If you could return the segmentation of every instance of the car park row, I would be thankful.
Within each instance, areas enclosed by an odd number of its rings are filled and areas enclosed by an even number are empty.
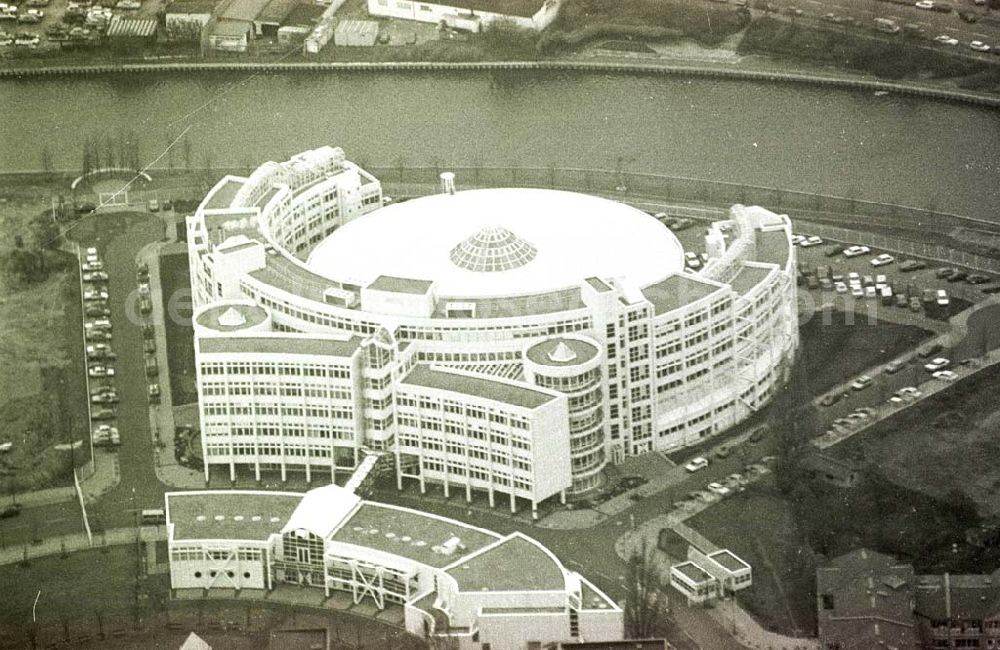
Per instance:
[[[875,300],[886,306],[895,306],[915,312],[925,311],[929,316],[938,317],[947,316],[951,298],[948,290],[943,288],[920,288],[913,279],[890,278],[884,273],[865,274],[855,271],[844,272],[836,268],[834,264],[822,264],[814,265],[800,260],[797,284],[811,290],[817,289],[848,295],[854,298]],[[968,285],[984,285],[994,280],[990,277],[979,273],[970,273],[950,267],[935,269],[934,278],[952,284],[963,282]],[[901,273],[913,273],[927,268],[927,262],[911,259],[898,262],[890,253],[880,253],[867,260],[873,269],[891,266]],[[849,260],[872,254],[869,246],[836,244],[826,249],[822,254],[828,258],[841,258]],[[1000,291],[1000,285],[979,286],[980,293],[988,294]],[[792,238],[801,248],[809,238],[804,235],[797,235]]]
[[[116,447],[120,445],[120,434],[114,422],[117,416],[116,409],[119,397],[114,385],[115,369],[111,364],[117,358],[110,345],[112,338],[112,325],[109,319],[110,312],[108,305],[109,294],[107,287],[108,276],[96,248],[91,247],[86,250],[86,256],[81,265],[82,279],[85,286],[82,297],[84,302],[84,326],[85,350],[87,361],[87,381],[90,404],[91,430],[93,446]]]
[[[825,432],[817,436],[814,445],[824,448],[850,437],[869,425],[922,398],[937,391],[971,371],[962,369],[979,367],[978,359],[963,359],[957,362],[942,356],[936,356],[945,350],[939,342],[922,345],[915,354],[909,354],[891,361],[883,366],[858,377],[850,386],[850,390],[836,389],[822,396],[817,402],[820,407],[828,407],[854,399],[852,395],[864,392],[880,380],[879,374],[895,375],[908,366],[919,363],[927,374],[926,379],[914,381],[917,385],[904,386],[895,390],[884,402],[879,396],[871,406],[859,406],[844,416],[833,419]]]

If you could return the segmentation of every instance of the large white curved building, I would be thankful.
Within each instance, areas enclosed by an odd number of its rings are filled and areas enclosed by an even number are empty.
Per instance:
[[[207,480],[210,467],[273,469],[331,473],[353,469],[366,454],[392,454],[400,488],[407,479],[472,494],[473,489],[515,503],[585,492],[600,484],[603,468],[628,456],[693,444],[740,421],[771,398],[796,350],[794,259],[788,218],[757,207],[732,206],[729,219],[712,225],[707,238],[709,261],[698,274],[685,270],[683,248],[671,232],[647,214],[622,203],[576,193],[536,189],[492,189],[455,192],[449,184],[442,193],[383,207],[379,182],[328,146],[258,168],[249,178],[226,177],[213,188],[188,222],[200,407]]]

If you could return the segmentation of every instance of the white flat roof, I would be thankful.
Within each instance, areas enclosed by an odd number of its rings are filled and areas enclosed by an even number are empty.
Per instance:
[[[638,286],[647,286],[683,269],[683,249],[674,235],[654,218],[631,206],[594,196],[562,191],[518,188],[473,190],[429,196],[387,206],[350,222],[318,245],[309,257],[308,266],[321,276],[366,286],[381,275],[434,282],[438,297],[474,298],[535,294],[577,285],[592,277],[616,277]],[[487,256],[491,242],[503,247],[514,268],[495,271],[469,270],[478,249]],[[478,243],[467,244],[459,255],[466,267],[454,263],[452,250],[481,233]]]

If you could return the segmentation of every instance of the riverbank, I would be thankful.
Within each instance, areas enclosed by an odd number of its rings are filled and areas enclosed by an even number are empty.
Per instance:
[[[17,69],[0,69],[0,78],[20,79],[65,76],[79,76],[157,74],[186,74],[194,72],[305,73],[391,72],[453,72],[476,71],[492,72],[535,71],[657,75],[702,78],[721,78],[741,81],[790,83],[867,90],[964,103],[995,108],[1000,107],[1000,96],[906,81],[890,82],[843,73],[835,74],[802,73],[740,68],[705,61],[694,64],[663,63],[647,61],[586,61],[565,59],[549,61],[457,62],[195,62],[107,64],[82,66],[59,66]]]

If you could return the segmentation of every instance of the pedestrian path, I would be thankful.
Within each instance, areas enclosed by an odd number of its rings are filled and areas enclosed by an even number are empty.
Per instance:
[[[55,555],[65,555],[74,552],[97,548],[102,548],[136,543],[136,538],[146,543],[167,540],[166,526],[144,526],[139,528],[121,528],[108,530],[94,535],[92,544],[85,533],[80,533],[46,538],[37,543],[6,546],[0,549],[0,565],[8,565]]]

